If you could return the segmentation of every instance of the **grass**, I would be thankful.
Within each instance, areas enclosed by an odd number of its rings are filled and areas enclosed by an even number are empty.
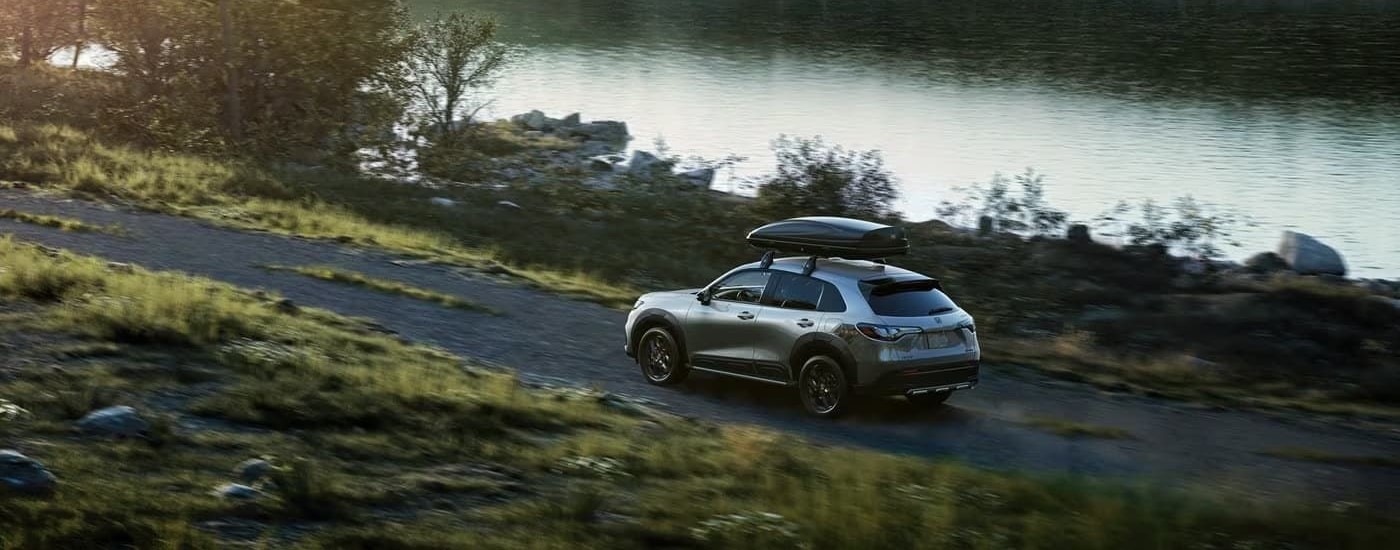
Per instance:
[[[59,125],[0,126],[0,180],[12,180],[86,196],[120,201],[160,212],[195,217],[238,228],[253,229],[379,248],[452,264],[491,269],[514,276],[544,289],[620,307],[633,301],[637,292],[628,286],[606,283],[580,271],[546,269],[525,265],[505,265],[489,247],[470,247],[452,236],[405,220],[380,221],[321,197],[342,189],[369,186],[368,192],[383,191],[380,201],[396,201],[393,185],[327,172],[281,173],[243,163],[108,144],[83,131]],[[425,203],[416,214],[421,216],[430,210]]]
[[[1026,425],[1067,437],[1081,437],[1105,439],[1135,439],[1131,432],[1123,429],[1045,417],[1034,417],[1023,420]]]
[[[0,436],[55,471],[61,486],[52,498],[0,499],[0,548],[152,547],[209,548],[245,539],[267,547],[413,549],[440,548],[645,548],[659,546],[710,548],[1015,548],[1222,547],[1371,548],[1400,535],[1400,526],[1363,508],[1239,501],[1219,493],[982,470],[958,464],[811,445],[800,439],[745,427],[724,427],[660,417],[647,421],[613,412],[589,392],[558,393],[524,389],[509,375],[462,368],[464,361],[437,350],[408,345],[321,310],[278,311],[274,299],[178,274],[108,270],[100,259],[56,255],[0,238],[0,303],[25,314],[0,318],[0,338],[53,339],[54,345],[9,347],[13,365],[59,365],[61,369],[24,367],[0,379],[0,395],[30,412],[20,420],[0,421]],[[71,436],[70,421],[86,409],[111,404],[133,405],[164,427],[159,441],[99,441]],[[269,456],[279,467],[263,498],[247,503],[210,496],[213,486],[231,481],[230,467],[251,456]],[[252,527],[245,533],[222,531],[208,522]]]
[[[410,297],[415,299],[439,304],[451,308],[497,315],[504,314],[498,310],[448,294],[412,286],[396,281],[372,277],[360,273],[323,266],[264,266],[268,270],[291,272],[322,280],[363,287],[380,292]]]
[[[1270,456],[1288,459],[1342,465],[1361,465],[1394,468],[1400,468],[1400,458],[1389,456],[1383,456],[1367,455],[1363,456],[1353,455],[1343,455],[1314,449],[1302,448],[1281,448],[1268,450],[1261,453]]]
[[[96,232],[120,235],[126,232],[118,225],[102,226],[90,224],[81,220],[64,217],[35,214],[10,209],[0,210],[0,219],[8,219],[23,223],[60,229],[64,231],[81,232]]]

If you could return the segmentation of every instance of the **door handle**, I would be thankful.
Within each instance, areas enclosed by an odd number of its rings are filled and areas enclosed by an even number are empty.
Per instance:
[[[755,318],[755,315],[749,312],[743,312],[738,314],[738,318],[742,320],[751,320]]]
[[[813,326],[814,322],[808,319],[801,319],[795,322],[800,327],[807,328]]]

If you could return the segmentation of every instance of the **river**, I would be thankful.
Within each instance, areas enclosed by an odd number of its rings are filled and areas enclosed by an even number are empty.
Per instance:
[[[939,202],[957,198],[956,187],[1033,167],[1048,177],[1050,201],[1079,219],[1089,219],[1119,201],[1167,200],[1184,194],[1254,218],[1255,225],[1234,230],[1243,247],[1226,249],[1235,258],[1275,247],[1282,229],[1296,229],[1319,237],[1343,252],[1355,276],[1400,277],[1400,1],[940,0],[410,0],[416,16],[451,8],[490,14],[502,20],[504,40],[521,46],[527,55],[496,83],[490,113],[501,117],[538,108],[556,117],[580,110],[586,119],[625,119],[637,137],[632,146],[649,149],[661,136],[676,153],[720,157],[733,153],[751,158],[738,169],[738,179],[772,168],[769,141],[780,135],[819,135],[849,148],[880,149],[903,186],[899,209],[914,220],[932,217]]]

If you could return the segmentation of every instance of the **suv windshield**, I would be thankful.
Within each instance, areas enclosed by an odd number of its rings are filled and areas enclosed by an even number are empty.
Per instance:
[[[952,300],[937,288],[937,281],[929,279],[884,284],[877,286],[866,286],[864,294],[874,313],[881,316],[894,317],[920,317],[940,314],[953,311],[957,308]]]

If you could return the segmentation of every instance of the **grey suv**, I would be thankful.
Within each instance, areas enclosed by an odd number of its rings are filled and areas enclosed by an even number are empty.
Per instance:
[[[661,386],[680,382],[693,370],[797,388],[806,411],[821,417],[839,416],[855,393],[903,395],[918,404],[941,405],[953,391],[973,388],[978,383],[980,352],[973,318],[944,294],[938,280],[880,262],[796,257],[773,260],[771,254],[762,261],[739,266],[702,289],[649,293],[638,298],[626,322],[626,352],[637,360],[647,381]]]

